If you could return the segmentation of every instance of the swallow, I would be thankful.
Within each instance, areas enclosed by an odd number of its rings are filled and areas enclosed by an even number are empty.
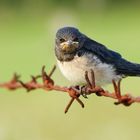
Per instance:
[[[103,44],[99,43],[80,32],[77,28],[73,27],[63,27],[58,30],[56,34],[55,45],[55,53],[57,60],[58,65],[63,75],[72,83],[78,85],[82,85],[86,84],[85,75],[86,70],[87,72],[91,70],[91,68],[94,72],[96,85],[101,86],[112,83],[112,79],[113,80],[117,82],[123,78],[130,76],[140,76],[140,64],[133,63],[125,59],[118,53],[109,49],[105,46]]]

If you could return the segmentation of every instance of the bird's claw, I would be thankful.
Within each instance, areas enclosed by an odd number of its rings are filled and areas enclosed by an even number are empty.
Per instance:
[[[76,92],[80,94],[78,95],[81,95],[85,98],[87,99],[88,97],[87,96],[86,89],[85,91],[86,86],[75,86],[70,88],[74,89],[72,90],[78,91]]]
[[[133,102],[133,98],[128,94],[127,94],[123,96],[121,94],[121,80],[117,81],[119,82],[117,84],[113,79],[112,83],[113,81],[113,84],[115,92],[116,98],[119,100],[113,104],[117,105],[122,104],[126,106],[130,106]]]
[[[128,94],[127,94],[123,96],[119,99],[118,100],[118,101],[113,104],[117,105],[122,104],[126,106],[130,106],[133,102],[133,100],[132,96],[131,96]]]
[[[81,95],[85,98],[88,99],[88,98],[86,90],[86,86],[79,86],[80,94]]]
[[[84,98],[88,99],[87,95],[85,94],[87,93],[81,93],[81,94]]]

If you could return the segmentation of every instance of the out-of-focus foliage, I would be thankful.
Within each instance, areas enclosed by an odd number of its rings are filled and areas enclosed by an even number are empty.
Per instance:
[[[92,6],[93,8],[98,5],[99,6],[104,6],[102,5],[110,7],[118,5],[128,5],[132,4],[137,5],[140,1],[138,0],[116,0],[118,1],[114,0],[1,0],[0,3],[0,7],[5,6],[12,8],[27,7],[25,6],[39,5],[37,4],[44,6],[40,9],[47,7],[50,7],[52,5],[57,7],[58,6],[64,7],[62,6],[64,6],[72,8],[77,8],[81,6],[79,5],[86,4]]]

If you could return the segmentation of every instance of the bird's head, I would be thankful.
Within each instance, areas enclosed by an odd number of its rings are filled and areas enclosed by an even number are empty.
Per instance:
[[[63,52],[66,53],[72,53],[78,49],[80,47],[82,34],[79,32],[79,30],[73,27],[65,27],[60,29],[59,29],[56,34],[56,45],[57,49],[58,49]]]

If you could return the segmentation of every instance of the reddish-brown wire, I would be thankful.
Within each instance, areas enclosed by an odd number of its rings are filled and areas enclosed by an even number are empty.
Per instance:
[[[88,74],[89,72],[86,71],[85,74],[85,78],[87,82],[87,85],[86,85],[81,88],[79,87],[81,86],[75,86],[75,88],[69,87],[64,87],[56,85],[54,81],[51,77],[53,74],[56,68],[56,66],[55,65],[49,74],[48,75],[45,71],[45,66],[42,67],[41,75],[33,76],[31,76],[31,80],[28,82],[24,83],[24,82],[20,80],[20,76],[16,74],[14,74],[13,78],[9,82],[3,83],[0,84],[1,89],[2,88],[6,88],[10,90],[15,90],[21,88],[25,88],[28,92],[34,90],[38,89],[42,89],[46,91],[54,90],[57,91],[65,92],[69,94],[71,98],[68,104],[65,109],[65,113],[67,113],[73,102],[76,101],[79,103],[82,108],[84,108],[84,104],[79,97],[82,95],[85,97],[94,93],[99,96],[103,96],[108,97],[115,99],[117,99],[117,102],[115,102],[115,105],[122,104],[126,106],[128,106],[135,102],[140,103],[140,97],[134,97],[128,94],[122,95],[121,92],[120,87],[121,81],[115,82],[113,79],[112,81],[114,88],[114,93],[109,93],[111,92],[106,91],[101,87],[96,86],[95,79],[94,71],[90,69],[90,74]],[[37,79],[42,78],[43,83],[39,83]],[[91,77],[88,76],[91,75]]]

